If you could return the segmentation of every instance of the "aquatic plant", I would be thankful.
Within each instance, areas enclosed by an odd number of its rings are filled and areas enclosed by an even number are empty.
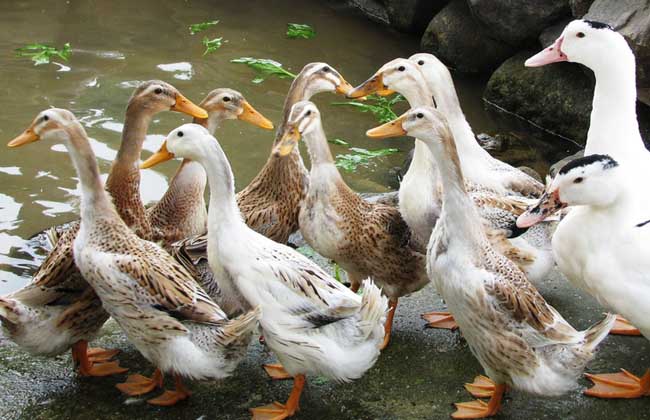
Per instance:
[[[49,63],[53,57],[58,57],[67,62],[72,53],[70,44],[66,42],[61,50],[45,44],[33,43],[16,49],[16,57],[30,57],[36,66]]]
[[[222,37],[211,39],[207,38],[209,37],[204,37],[202,42],[203,44],[206,48],[204,52],[204,56],[215,51],[221,47],[223,38]]]
[[[298,76],[283,68],[281,63],[270,59],[261,59],[249,57],[242,57],[240,58],[231,60],[232,63],[245,64],[257,73],[256,77],[251,82],[258,84],[263,82],[267,77],[274,76],[285,79],[288,78],[294,79]]]
[[[297,39],[297,38],[308,39],[315,38],[316,34],[315,30],[310,26],[306,24],[288,23],[287,26],[287,30],[286,34],[288,38]]]
[[[211,21],[208,21],[189,25],[189,30],[191,35],[194,35],[207,29],[218,24],[220,20],[215,20]]]
[[[333,102],[332,105],[341,106],[349,106],[354,107],[363,112],[371,112],[380,123],[385,123],[395,119],[399,116],[392,110],[393,106],[400,102],[406,101],[404,97],[398,94],[390,98],[373,94],[365,98],[365,100],[356,100],[344,102]]]
[[[361,148],[353,147],[348,149],[355,153],[343,154],[337,155],[335,163],[337,167],[347,172],[355,172],[359,166],[368,167],[372,160],[381,157],[390,155],[398,152],[398,149],[392,148],[369,150]]]

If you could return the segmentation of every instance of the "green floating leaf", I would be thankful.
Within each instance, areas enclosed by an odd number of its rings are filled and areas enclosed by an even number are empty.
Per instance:
[[[355,152],[351,154],[336,155],[336,166],[350,173],[355,172],[359,166],[367,167],[371,163],[373,159],[380,157],[387,156],[398,152],[400,150],[394,148],[371,150],[353,147],[348,150]]]
[[[207,29],[218,24],[220,20],[215,20],[211,21],[208,21],[189,25],[189,30],[191,35],[194,35]]]
[[[380,123],[385,123],[393,120],[397,118],[397,114],[393,111],[392,107],[398,103],[405,101],[404,97],[398,94],[391,98],[384,97],[372,94],[368,96],[365,101],[359,101],[357,100],[345,102],[335,102],[331,105],[344,106],[348,106],[356,108],[362,112],[371,112]]]
[[[350,144],[347,142],[339,138],[336,138],[332,140],[328,140],[329,143],[337,145],[347,146]]]
[[[221,47],[223,38],[221,37],[212,39],[212,40],[207,37],[204,37],[202,42],[206,49],[203,55],[205,56],[206,55],[215,51]]]
[[[35,65],[50,64],[52,57],[58,57],[67,62],[72,53],[70,43],[65,43],[62,49],[58,49],[49,45],[34,43],[16,49],[16,57],[30,57],[34,64]]]
[[[316,34],[315,30],[310,26],[306,24],[288,23],[287,26],[287,30],[286,34],[288,38],[297,39],[297,38],[308,39],[315,38]]]
[[[242,57],[240,58],[231,60],[232,63],[245,64],[257,73],[256,77],[252,80],[253,83],[258,84],[263,82],[267,77],[274,76],[281,78],[288,78],[293,79],[297,77],[296,75],[283,68],[281,63],[270,59],[261,59],[249,57]]]

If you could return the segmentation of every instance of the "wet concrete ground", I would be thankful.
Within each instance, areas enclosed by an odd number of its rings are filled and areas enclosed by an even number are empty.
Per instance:
[[[144,403],[145,398],[124,398],[115,387],[125,376],[105,378],[80,378],[75,375],[69,354],[50,359],[30,357],[5,338],[0,337],[0,388],[2,392],[0,403],[0,418],[5,420],[20,419],[93,419],[249,419],[248,408],[266,404],[274,400],[285,401],[291,388],[291,381],[272,382],[259,366],[274,359],[255,339],[250,348],[249,356],[238,368],[232,377],[222,382],[188,383],[194,394],[190,399],[172,408],[155,408]],[[430,286],[422,291],[401,301],[395,320],[393,339],[376,364],[361,380],[347,384],[337,384],[320,377],[310,377],[301,401],[301,410],[295,419],[447,419],[453,410],[452,403],[472,399],[461,386],[482,371],[458,332],[425,329],[419,314],[424,311],[442,308],[442,302]],[[554,419],[597,420],[650,419],[650,398],[635,400],[601,400],[585,397],[581,392],[589,383],[581,379],[580,388],[561,398],[544,399],[515,392],[508,393],[499,419]],[[611,336],[604,342],[596,358],[588,367],[589,372],[611,372],[623,367],[638,374],[650,367],[650,343],[644,338]],[[585,328],[600,318],[602,311],[594,300],[576,291],[556,273],[539,287],[545,296],[576,328]],[[123,350],[119,361],[133,372],[151,373],[153,369],[125,339],[113,322],[107,324],[104,335],[95,344]]]

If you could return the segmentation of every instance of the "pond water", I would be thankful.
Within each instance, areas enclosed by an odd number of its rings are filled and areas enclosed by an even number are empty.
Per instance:
[[[82,122],[91,138],[102,172],[106,173],[118,149],[125,105],[138,81],[160,79],[170,82],[197,104],[212,88],[229,87],[241,91],[251,104],[277,124],[289,81],[271,78],[260,84],[250,83],[255,74],[244,65],[230,63],[231,59],[245,56],[276,59],[295,74],[310,61],[325,61],[335,67],[353,86],[363,81],[385,62],[398,56],[408,56],[418,50],[418,39],[372,23],[334,3],[318,1],[250,0],[244,3],[209,0],[75,0],[51,2],[25,0],[0,2],[0,24],[5,35],[0,40],[3,61],[0,70],[0,91],[6,104],[0,116],[0,140],[5,143],[26,128],[37,112],[52,106],[71,109]],[[78,194],[74,171],[62,145],[41,144],[0,153],[0,295],[26,283],[41,257],[27,246],[26,239],[47,227],[77,218]],[[365,130],[377,124],[372,116],[344,107],[330,105],[342,98],[324,94],[314,99],[321,108],[328,137],[344,139],[354,146],[370,149],[396,147],[402,152],[379,159],[375,165],[344,175],[347,182],[357,191],[386,191],[397,187],[395,176],[387,169],[400,166],[413,142],[396,139],[373,141],[364,137]],[[238,189],[246,185],[266,161],[274,134],[231,120],[217,134],[232,164]],[[521,124],[485,110],[481,99],[485,80],[457,76],[456,81],[464,110],[476,133],[524,132]],[[549,162],[569,152],[568,145],[548,147],[542,134],[534,133],[535,140],[511,147],[499,157],[546,171]],[[73,52],[70,61],[34,67],[29,59],[14,57],[13,49],[36,41],[60,46],[69,41]],[[146,203],[159,198],[166,189],[168,177],[177,169],[174,162],[143,172],[142,193]],[[161,113],[150,128],[143,157],[156,150],[169,130],[190,119],[177,113]],[[285,35],[288,22],[307,23],[315,27],[317,37],[310,40],[288,40]],[[222,47],[217,52],[203,56],[202,36],[225,38]],[[189,24],[218,19],[220,24],[192,37],[188,30]],[[348,152],[346,146],[332,145],[334,155]]]

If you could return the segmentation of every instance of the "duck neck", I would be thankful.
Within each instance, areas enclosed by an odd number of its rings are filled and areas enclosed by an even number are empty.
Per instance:
[[[234,184],[234,179],[230,164],[218,142],[210,142],[205,145],[206,150],[203,151],[201,163],[205,169],[210,189],[210,196],[208,218],[210,228],[220,231],[224,228],[228,227],[245,225],[236,202]]]
[[[421,179],[429,178],[432,182],[437,182],[438,174],[435,162],[426,144],[416,138],[413,156],[412,160],[405,176],[414,177]],[[428,87],[424,81],[420,81],[416,89],[410,89],[400,92],[409,103],[411,108],[422,106],[434,106],[433,98]]]
[[[112,217],[119,220],[119,216],[117,215],[109,197],[104,188],[100,175],[95,155],[91,147],[87,136],[81,124],[74,122],[66,130],[67,135],[65,143],[76,171],[78,175],[81,189],[81,218],[82,224],[92,224],[99,217]]]
[[[115,206],[127,225],[133,228],[138,234],[146,237],[150,232],[150,227],[146,226],[145,210],[140,195],[140,172],[138,164],[143,143],[150,123],[152,119],[151,115],[130,105],[127,109],[120,148],[111,168],[106,184],[106,188],[114,200]]]
[[[625,44],[625,48],[618,48],[616,58],[592,67],[596,80],[593,102],[585,154],[604,153],[609,154],[616,159],[627,159],[641,156],[645,154],[645,147],[640,135],[636,111],[636,88],[635,59],[633,54]]]
[[[305,133],[303,137],[307,147],[311,162],[310,179],[310,188],[317,185],[327,184],[331,185],[333,180],[334,182],[342,179],[335,165],[335,162],[328,145],[325,133],[319,120],[316,126],[311,129],[308,133]]]

